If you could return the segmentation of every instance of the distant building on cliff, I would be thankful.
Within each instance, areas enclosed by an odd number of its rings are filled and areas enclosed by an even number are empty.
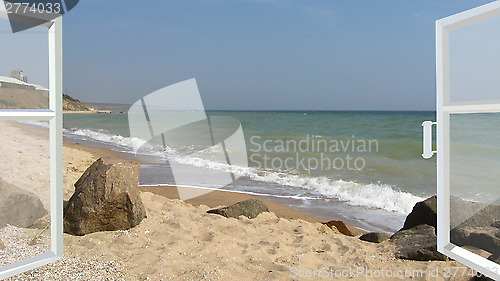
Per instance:
[[[27,83],[27,77],[25,77],[22,70],[12,70],[11,73],[11,78],[15,78],[16,79]]]

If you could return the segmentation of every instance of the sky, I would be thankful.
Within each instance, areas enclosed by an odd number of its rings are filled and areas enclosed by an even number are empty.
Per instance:
[[[192,78],[196,79],[206,109],[219,110],[435,110],[435,20],[490,2],[474,0],[356,1],[335,0],[321,1],[267,0],[191,0],[187,1],[159,0],[154,1],[82,0],[77,6],[63,17],[64,39],[64,87],[69,95],[87,102],[129,104],[154,91],[169,85]]]
[[[12,34],[12,30],[8,20],[0,19],[0,53],[9,55],[3,55],[0,65],[0,76],[4,76],[11,77],[11,70],[23,70],[24,74],[29,78],[28,82],[34,84],[41,85],[48,88],[48,43],[47,28],[38,26],[24,32]]]
[[[450,33],[450,102],[459,102],[498,101],[500,90],[500,18],[499,16],[487,19],[475,24],[464,27]]]

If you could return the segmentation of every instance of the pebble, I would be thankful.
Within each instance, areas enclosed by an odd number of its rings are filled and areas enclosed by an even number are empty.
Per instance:
[[[79,257],[66,256],[62,259],[47,265],[20,274],[4,280],[99,280],[129,280],[132,278],[125,274],[120,262],[98,255],[87,259]],[[31,246],[28,244],[33,238],[39,230],[25,229],[8,225],[0,230],[0,267],[10,264],[32,257],[50,250],[50,234],[45,234],[40,236],[35,245]]]

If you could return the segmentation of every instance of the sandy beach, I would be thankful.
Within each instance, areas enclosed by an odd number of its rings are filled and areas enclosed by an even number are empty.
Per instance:
[[[185,202],[177,199],[175,189],[171,187],[155,188],[141,188],[140,195],[146,208],[147,218],[131,230],[98,232],[82,236],[64,235],[64,259],[54,263],[11,278],[11,280],[223,280],[314,280],[318,279],[359,280],[425,280],[469,280],[470,276],[457,275],[451,278],[446,274],[451,268],[463,266],[455,261],[411,261],[394,258],[394,246],[387,241],[377,244],[359,240],[360,231],[353,237],[346,236],[320,223],[326,221],[269,201],[265,201],[271,212],[260,214],[255,220],[242,217],[235,219],[205,213],[214,207],[228,205],[252,197],[248,195],[218,191]],[[10,122],[0,122],[0,129],[3,133],[0,137],[0,150],[7,161],[0,168],[0,174],[3,180],[36,194],[48,210],[48,164],[48,143],[46,130]],[[68,200],[74,192],[74,184],[86,169],[101,156],[119,157],[117,153],[65,142],[64,151],[64,199]],[[40,252],[49,245],[50,231],[45,231],[33,247],[27,243],[39,232],[39,228],[17,228],[9,226],[0,230],[0,238],[6,246],[0,253],[4,256],[8,254],[9,247],[18,247],[29,250],[35,246]]]

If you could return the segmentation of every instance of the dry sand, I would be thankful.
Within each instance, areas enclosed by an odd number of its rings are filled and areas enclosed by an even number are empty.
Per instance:
[[[455,262],[420,262],[394,259],[393,246],[387,242],[376,244],[361,241],[356,237],[344,236],[318,223],[318,219],[273,203],[269,205],[281,218],[274,213],[264,213],[252,220],[245,218],[231,219],[205,212],[220,203],[243,198],[238,195],[222,192],[215,192],[187,203],[148,192],[140,192],[148,215],[136,228],[125,231],[101,232],[78,237],[64,234],[65,256],[62,260],[17,276],[13,280],[303,280],[297,275],[311,273],[315,270],[323,270],[322,275],[325,279],[352,280],[407,280],[404,274],[413,271],[414,280],[469,280],[467,276],[448,279],[444,273],[449,268],[462,265]],[[5,180],[36,194],[46,203],[48,199],[48,185],[45,177],[49,166],[40,164],[47,161],[47,143],[43,129],[24,127],[14,123],[0,122],[0,129],[4,133],[0,136],[1,148],[4,159],[10,159],[0,167],[0,173]],[[64,154],[64,198],[68,200],[74,190],[73,184],[93,161],[104,154],[113,155],[110,151],[83,148],[79,145],[65,143]],[[22,249],[30,249],[25,240],[12,238]],[[42,247],[49,236],[48,230],[36,245]],[[34,229],[16,229],[27,235],[33,235]],[[316,271],[316,277],[303,279],[318,280],[320,272]],[[176,197],[173,191],[163,190],[172,197]],[[393,275],[403,274],[399,277],[386,278],[389,273]],[[428,275],[435,270],[438,276],[434,278]],[[371,274],[355,272],[371,270]]]

